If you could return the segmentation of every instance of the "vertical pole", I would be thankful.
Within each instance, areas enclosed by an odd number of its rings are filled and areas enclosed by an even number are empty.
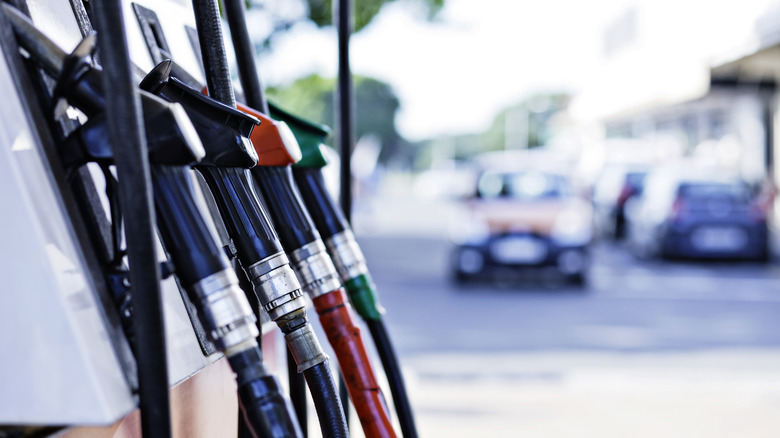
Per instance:
[[[333,3],[335,9],[333,16],[337,21],[338,41],[338,87],[336,100],[338,109],[336,113],[338,130],[337,135],[341,157],[340,172],[340,204],[347,221],[351,223],[352,198],[351,157],[353,140],[353,97],[352,82],[349,58],[349,43],[352,27],[351,13],[352,9],[350,0],[338,0]],[[349,421],[349,397],[346,385],[341,374],[339,372],[339,386],[342,405],[347,421]]]
[[[351,182],[351,157],[353,141],[353,97],[352,82],[349,59],[349,42],[351,31],[351,0],[339,0],[334,4],[338,12],[333,16],[337,17],[338,39],[338,59],[337,122],[338,127],[337,136],[341,157],[340,182],[340,204],[347,220],[351,220],[352,199]]]
[[[103,90],[111,90],[106,95],[108,129],[114,152],[119,184],[119,198],[123,211],[129,213],[125,228],[131,282],[139,383],[142,435],[147,438],[171,437],[167,366],[159,266],[157,261],[155,224],[150,171],[139,97],[135,89],[128,49],[121,0],[104,0],[93,3],[100,53],[103,69]]]

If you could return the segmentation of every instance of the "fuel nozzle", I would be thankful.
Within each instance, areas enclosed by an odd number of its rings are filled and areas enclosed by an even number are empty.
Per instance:
[[[260,159],[257,166],[251,170],[255,186],[261,194],[276,225],[276,229],[283,246],[291,257],[303,289],[313,297],[331,292],[341,287],[337,272],[328,254],[317,230],[299,194],[292,176],[291,166],[301,159],[301,150],[295,137],[285,122],[273,119],[249,107],[239,104],[238,109],[262,120],[261,126],[252,133],[252,143]]]
[[[170,76],[172,63],[169,59],[157,65],[141,82],[140,88],[163,98],[168,101],[181,104],[190,118],[203,144],[208,146],[204,159],[200,162],[199,166],[235,168],[251,168],[257,164],[258,157],[249,138],[255,127],[260,124],[260,120],[203,95],[176,78]]]
[[[327,359],[307,319],[301,286],[293,270],[265,210],[256,195],[245,170],[237,167],[253,167],[259,159],[249,138],[261,120],[214,100],[170,76],[170,63],[163,62],[156,67],[142,83],[142,87],[168,100],[182,104],[197,129],[206,150],[206,159],[196,166],[204,177],[215,199],[228,232],[235,244],[239,259],[251,282],[263,308],[284,332],[289,347],[301,371],[323,362]],[[225,160],[224,157],[239,156],[242,151],[248,159],[239,163]]]
[[[277,106],[269,103],[272,116],[286,122],[294,134],[302,152],[302,159],[293,166],[293,174],[302,197],[318,229],[322,235],[324,242],[353,305],[363,319],[378,320],[384,311],[379,304],[374,284],[369,272],[365,258],[344,215],[327,190],[321,170],[328,163],[325,142],[331,133],[329,127],[310,122],[285,111]]]

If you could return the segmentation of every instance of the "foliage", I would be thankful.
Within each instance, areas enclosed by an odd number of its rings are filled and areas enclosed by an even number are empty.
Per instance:
[[[406,144],[398,133],[395,126],[395,116],[401,104],[390,85],[373,78],[356,76],[353,78],[354,94],[355,131],[357,140],[366,134],[373,134],[381,140],[382,148],[379,159],[384,163],[396,158]],[[313,121],[331,126],[335,123],[333,110],[335,99],[336,80],[324,78],[318,75],[312,75],[295,81],[291,86],[281,87],[268,87],[267,92],[268,98],[291,112]]]
[[[353,24],[355,33],[359,31],[369,24],[372,20],[379,12],[383,5],[393,2],[398,0],[361,0],[359,1],[353,1]],[[316,24],[321,27],[333,24],[333,19],[332,15],[333,7],[333,0],[305,0],[308,5],[309,17]],[[433,18],[440,11],[444,4],[444,0],[413,0],[415,5],[424,9],[428,18]]]
[[[308,20],[320,27],[330,26],[335,24],[333,17],[333,0],[300,0],[300,8],[291,7],[290,4],[281,4],[275,0],[247,0],[248,5],[255,10],[267,12],[268,17],[273,23],[272,27],[277,32],[291,29],[295,23]],[[422,12],[426,19],[433,19],[444,6],[445,0],[352,0],[353,14],[353,32],[358,32],[367,26],[377,15],[384,5],[399,1],[407,2],[414,9]],[[262,44],[267,46],[267,40]]]

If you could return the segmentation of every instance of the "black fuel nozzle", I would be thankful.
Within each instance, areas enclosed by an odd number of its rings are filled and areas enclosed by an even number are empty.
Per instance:
[[[157,65],[144,79],[140,85],[141,89],[148,91],[169,101],[181,104],[189,116],[206,149],[206,155],[199,165],[203,166],[241,168],[251,168],[257,164],[258,158],[249,138],[254,127],[261,123],[258,119],[208,97],[190,87],[180,80],[170,75],[172,65],[171,61],[167,60]]]
[[[205,157],[205,152],[195,129],[181,105],[168,102],[145,91],[137,90],[141,97],[150,164],[163,165],[193,166]],[[71,169],[87,162],[95,162],[109,164],[114,161],[113,151],[110,145],[105,113],[98,113],[89,118],[87,122],[69,135],[66,150],[60,154],[66,168]]]
[[[192,121],[205,148],[206,156],[196,167],[208,184],[229,234],[234,241],[242,266],[246,269],[283,251],[277,235],[265,211],[250,184],[245,168],[253,167],[258,161],[257,155],[248,137],[256,125],[260,123],[258,119],[206,96],[170,75],[172,63],[164,60],[154,68],[141,83],[141,87],[168,100],[182,105]]]

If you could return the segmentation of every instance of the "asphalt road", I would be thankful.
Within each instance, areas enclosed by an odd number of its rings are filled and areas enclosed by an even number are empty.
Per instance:
[[[358,234],[387,312],[386,320],[404,366],[422,436],[441,437],[505,436],[510,437],[780,437],[780,266],[771,264],[649,262],[636,260],[619,246],[601,243],[595,246],[589,285],[584,289],[539,283],[515,285],[476,284],[463,287],[450,282],[447,268],[449,245],[443,238],[398,229],[387,232]]]

